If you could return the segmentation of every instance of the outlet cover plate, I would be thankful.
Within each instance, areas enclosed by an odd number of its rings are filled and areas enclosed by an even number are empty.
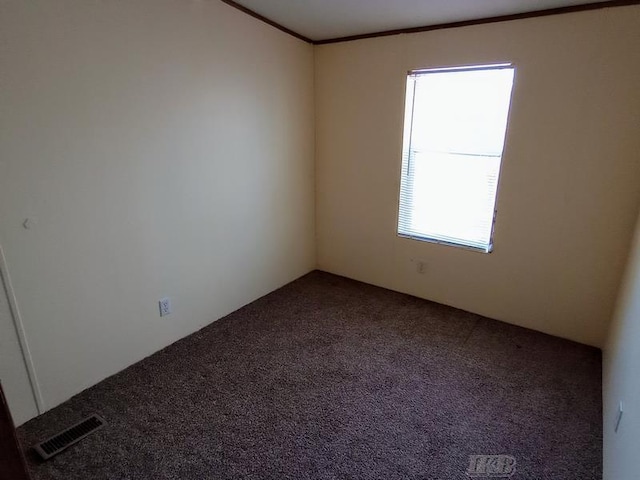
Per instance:
[[[171,299],[169,297],[165,297],[159,300],[159,312],[161,317],[169,315],[172,313]]]

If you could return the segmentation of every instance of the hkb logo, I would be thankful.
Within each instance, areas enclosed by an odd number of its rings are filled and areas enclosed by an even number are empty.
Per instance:
[[[503,478],[512,476],[516,470],[516,459],[510,455],[471,455],[469,466],[466,474],[470,477],[501,477]]]

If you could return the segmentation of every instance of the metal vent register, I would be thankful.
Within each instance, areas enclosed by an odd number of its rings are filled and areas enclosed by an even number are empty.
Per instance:
[[[40,443],[36,444],[34,448],[39,455],[45,460],[49,459],[102,427],[107,423],[99,416],[94,414],[84,419],[70,427]]]

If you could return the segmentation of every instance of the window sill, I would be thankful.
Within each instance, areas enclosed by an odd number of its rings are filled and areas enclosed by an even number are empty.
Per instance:
[[[428,237],[416,236],[409,235],[397,233],[397,237],[407,239],[423,242],[447,246],[456,247],[462,249],[479,253],[487,254],[492,253],[493,249],[493,244],[489,245],[488,248],[477,247],[453,242],[449,242]]]

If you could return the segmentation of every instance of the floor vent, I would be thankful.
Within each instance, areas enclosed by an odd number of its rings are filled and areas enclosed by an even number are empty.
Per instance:
[[[34,448],[39,455],[45,460],[54,456],[107,424],[100,416],[94,414],[86,418],[72,426],[46,440],[35,445]]]

